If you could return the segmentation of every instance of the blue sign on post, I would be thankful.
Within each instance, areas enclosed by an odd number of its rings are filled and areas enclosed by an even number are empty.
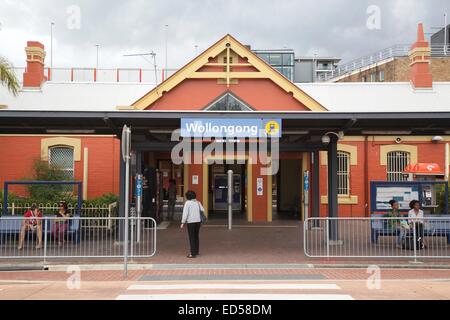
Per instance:
[[[138,175],[138,177],[136,179],[136,196],[138,197],[142,197],[143,186],[143,182],[142,175]]]
[[[309,173],[310,172],[306,171],[304,173],[304,189],[305,191],[309,191],[310,188]]]
[[[202,138],[281,138],[282,134],[282,119],[220,119],[181,119],[181,137]]]

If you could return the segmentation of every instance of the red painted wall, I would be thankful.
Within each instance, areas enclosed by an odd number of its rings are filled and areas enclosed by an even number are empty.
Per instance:
[[[230,91],[246,103],[257,110],[264,111],[309,111],[299,102],[293,98],[291,94],[287,93],[270,80],[266,79],[240,79],[238,85],[231,85],[228,89],[226,85],[218,84],[216,79],[190,79],[183,82],[159,99],[153,105],[149,106],[148,110],[202,110],[226,92]]]
[[[72,138],[81,138],[81,161],[75,162],[75,180],[83,181],[84,148],[88,147],[89,153],[88,180],[88,197],[89,199],[101,196],[107,193],[119,194],[119,174],[120,148],[119,141],[112,136],[104,137],[84,136],[86,137],[70,137]],[[8,180],[11,181],[33,177],[33,164],[36,160],[40,160],[41,148],[41,140],[49,136],[0,136],[0,146],[1,150],[8,150],[0,158],[0,186],[3,187],[3,183]],[[26,196],[26,189],[22,187],[12,187],[10,191],[21,195]]]
[[[386,166],[380,164],[380,147],[383,145],[392,145],[393,141],[380,141],[376,142],[368,141],[367,146],[367,169],[365,167],[365,141],[351,142],[346,141],[341,144],[345,144],[357,146],[358,150],[358,166],[351,166],[350,180],[351,184],[351,195],[358,196],[358,204],[354,205],[339,205],[339,215],[346,217],[364,217],[368,212],[370,215],[370,181],[387,181],[387,170]],[[444,171],[445,167],[445,143],[435,143],[419,141],[413,142],[403,142],[407,145],[413,145],[418,147],[418,163],[428,162],[437,163]],[[327,186],[327,166],[322,165],[321,160],[320,171],[320,193],[322,197],[328,195]],[[321,216],[327,216],[328,205],[321,204],[320,210]],[[365,171],[367,170],[367,181],[365,179]],[[368,208],[366,211],[366,203]]]

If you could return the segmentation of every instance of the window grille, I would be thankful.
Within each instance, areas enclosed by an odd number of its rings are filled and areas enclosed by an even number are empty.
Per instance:
[[[338,151],[338,195],[342,195],[349,196],[350,194],[350,153],[341,151]]]
[[[74,180],[74,150],[69,147],[54,147],[49,149],[49,165],[53,168],[61,170],[64,174],[64,178],[67,180]]]
[[[403,174],[405,167],[410,164],[410,157],[411,157],[409,152],[396,151],[388,153],[387,158],[387,181],[407,181],[407,176]]]

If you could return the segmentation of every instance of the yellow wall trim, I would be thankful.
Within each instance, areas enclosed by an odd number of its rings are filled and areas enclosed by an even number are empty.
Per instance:
[[[418,162],[418,148],[417,146],[401,144],[397,144],[393,145],[384,145],[380,146],[380,165],[382,165],[386,166],[387,164],[387,157],[388,153],[397,151],[402,152],[409,152],[410,154],[410,158],[411,164],[417,164]]]
[[[49,161],[48,156],[49,152],[48,152],[50,148],[58,146],[63,146],[72,147],[74,151],[74,161],[78,162],[81,161],[81,140],[79,139],[64,137],[57,137],[53,138],[47,138],[41,140],[41,161]]]
[[[348,145],[344,144],[338,144],[338,148],[337,146],[338,151],[346,152],[350,154],[350,166],[354,166],[358,165],[358,150],[357,146]],[[322,150],[321,155],[321,164],[325,166],[329,165],[328,164],[328,159],[327,152]]]
[[[339,196],[338,199],[338,204],[343,205],[357,205],[358,203],[358,196]],[[322,196],[321,199],[321,204],[328,204],[328,196]]]
[[[88,199],[88,179],[89,159],[89,152],[88,148],[84,148],[84,152],[83,171],[83,199],[86,200]]]

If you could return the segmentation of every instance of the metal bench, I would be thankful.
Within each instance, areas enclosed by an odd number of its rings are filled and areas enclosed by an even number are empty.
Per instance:
[[[0,244],[2,243],[5,236],[9,237],[13,236],[17,237],[20,233],[23,223],[24,218],[20,216],[2,216],[0,219]],[[65,235],[68,239],[72,239],[75,244],[80,243],[80,228],[81,226],[79,217],[74,217],[68,220],[69,225],[65,233]],[[44,233],[51,234],[52,226],[55,222],[51,220],[42,220],[42,231],[44,235]]]
[[[424,235],[427,237],[447,237],[447,244],[450,244],[450,216],[427,216],[424,218],[430,218],[430,220],[425,220],[424,227]],[[399,230],[396,228],[392,228],[392,222],[388,220],[378,219],[373,219],[371,222],[371,239],[372,243],[377,244],[379,237],[384,236],[399,236]],[[372,214],[370,218],[383,218],[383,215],[379,214]],[[407,215],[401,218],[407,219]],[[436,218],[434,220],[431,218]]]

